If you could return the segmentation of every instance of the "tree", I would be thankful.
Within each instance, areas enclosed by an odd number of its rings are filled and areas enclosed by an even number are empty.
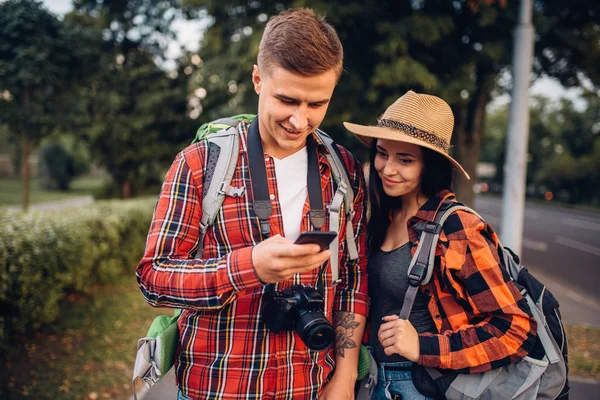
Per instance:
[[[0,120],[5,124],[20,146],[22,163],[21,172],[23,187],[23,209],[27,211],[29,204],[29,183],[30,173],[28,160],[41,139],[51,133],[58,123],[58,119],[52,117],[60,107],[61,100],[68,96],[70,90],[82,77],[81,72],[86,71],[92,63],[87,57],[87,46],[93,38],[66,23],[60,21],[43,7],[40,1],[28,0],[10,0],[0,4],[0,89],[3,93],[0,97]]]
[[[143,0],[111,1],[79,0],[74,3],[73,17],[79,16],[93,19],[95,28],[103,33],[103,52],[100,72],[94,79],[90,90],[86,95],[90,121],[83,133],[89,142],[93,157],[103,165],[111,176],[119,195],[127,199],[150,182],[156,182],[166,162],[171,161],[175,152],[185,143],[190,143],[194,129],[186,115],[187,107],[188,76],[191,72],[190,60],[185,56],[177,63],[175,71],[166,71],[159,67],[165,60],[166,48],[174,37],[171,25],[175,18],[190,15],[179,0]]]
[[[395,98],[409,89],[439,95],[450,104],[455,114],[454,155],[472,177],[470,182],[459,178],[457,190],[462,201],[470,203],[473,197],[472,184],[476,179],[475,167],[478,160],[487,106],[496,90],[507,90],[510,83],[498,85],[511,66],[513,41],[510,34],[516,26],[518,3],[501,0],[476,0],[366,1],[260,1],[224,0],[219,2],[204,0],[188,0],[189,4],[205,11],[213,20],[202,41],[201,53],[205,62],[202,77],[209,77],[203,107],[210,116],[223,115],[234,105],[240,110],[255,109],[256,97],[251,90],[228,91],[229,83],[249,82],[251,68],[256,58],[256,45],[268,17],[290,6],[307,6],[327,15],[327,19],[336,27],[345,48],[345,72],[338,85],[325,122],[325,127],[351,149],[364,155],[364,149],[356,145],[356,141],[347,140],[340,122],[351,119],[355,122],[371,124]],[[587,77],[592,85],[598,86],[598,41],[600,37],[598,18],[600,5],[586,1],[539,0],[536,4],[534,19],[537,29],[535,76],[542,74],[558,77],[567,86],[579,85]]]
[[[559,199],[573,203],[600,205],[600,119],[600,98],[590,99],[585,110],[578,110],[570,100],[565,99],[555,102],[541,96],[536,96],[530,109],[530,131],[528,147],[527,184],[531,189],[527,195],[542,196],[547,190],[557,194]],[[508,120],[508,107],[502,107],[489,115],[486,124],[485,144],[482,148],[482,160],[496,163],[498,173],[493,182],[501,184],[503,180],[502,171],[505,150],[501,143],[505,142]]]

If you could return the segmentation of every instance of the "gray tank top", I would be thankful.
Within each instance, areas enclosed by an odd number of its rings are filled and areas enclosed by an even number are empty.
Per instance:
[[[371,330],[368,345],[372,347],[375,360],[379,362],[397,362],[406,361],[405,357],[395,354],[387,357],[378,339],[378,332],[381,325],[383,316],[398,315],[402,307],[405,295],[409,285],[407,273],[411,258],[411,247],[409,242],[391,251],[380,250],[371,256],[368,263],[369,285],[369,292],[371,299],[370,313],[371,317]],[[435,332],[435,326],[428,309],[429,297],[418,291],[409,319],[418,333],[427,332]]]

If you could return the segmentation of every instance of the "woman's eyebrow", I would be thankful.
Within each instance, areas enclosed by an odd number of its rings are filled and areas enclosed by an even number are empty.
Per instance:
[[[410,153],[406,153],[400,152],[395,154],[397,155],[395,156],[401,156],[406,157],[406,156],[414,158],[416,158],[416,156]],[[376,148],[381,151],[388,152],[386,149],[379,145],[377,145]]]

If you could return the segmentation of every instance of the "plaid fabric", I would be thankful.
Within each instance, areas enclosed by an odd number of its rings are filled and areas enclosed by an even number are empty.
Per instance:
[[[318,352],[308,349],[294,332],[269,333],[262,318],[261,309],[265,288],[256,277],[251,260],[252,247],[260,241],[259,223],[252,210],[252,183],[249,176],[247,152],[247,122],[238,125],[240,140],[238,165],[231,186],[247,188],[242,197],[226,197],[214,224],[207,232],[203,246],[203,260],[193,260],[198,244],[203,176],[206,164],[207,146],[204,141],[188,147],[177,156],[166,176],[147,239],[146,249],[136,273],[142,293],[150,305],[183,308],[182,316],[179,321],[181,347],[176,362],[176,376],[182,392],[193,399],[311,399],[316,397],[334,367],[334,349]],[[355,192],[355,215],[351,221],[341,218],[339,241],[340,285],[331,287],[331,273],[328,261],[326,265],[325,314],[331,322],[333,309],[366,315],[368,307],[364,220],[364,181],[359,163],[346,150],[340,148]],[[272,197],[273,212],[270,218],[271,235],[283,234],[283,224],[273,160],[266,154],[265,159],[269,189]],[[333,178],[325,155],[326,147],[318,142],[321,183],[324,204],[329,204],[334,194]],[[359,260],[349,260],[345,247],[345,223],[352,223],[358,239]],[[316,285],[319,269],[275,285],[278,290],[300,283]],[[308,199],[304,207],[301,231],[310,230]]]
[[[487,223],[470,213],[460,210],[449,216],[442,231],[436,253],[436,265],[430,283],[421,287],[421,291],[431,297],[428,307],[439,334],[420,333],[420,365],[456,370],[465,373],[477,373],[500,367],[519,360],[531,351],[536,340],[536,324],[526,303],[517,288],[500,266],[497,235]],[[409,238],[414,243],[418,242],[418,234],[413,225],[421,220],[433,221],[437,210],[446,196],[454,196],[448,192],[443,192],[425,203],[409,222]],[[416,244],[413,248],[413,255],[416,249]]]

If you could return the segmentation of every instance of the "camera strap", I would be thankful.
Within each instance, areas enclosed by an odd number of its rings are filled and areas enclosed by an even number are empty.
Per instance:
[[[264,240],[270,237],[270,229],[269,218],[272,212],[272,206],[269,195],[269,188],[266,173],[266,168],[264,160],[264,152],[258,126],[258,116],[250,125],[248,131],[248,154],[250,174],[252,182],[253,202],[253,211],[260,221],[261,238]],[[320,230],[325,222],[325,212],[323,204],[322,191],[320,180],[321,178],[320,173],[315,139],[312,134],[307,137],[307,157],[308,161],[307,176],[308,195],[310,207],[309,216],[311,224],[315,230]]]
[[[268,239],[270,235],[270,226],[269,219],[272,212],[272,206],[269,195],[269,189],[264,158],[264,152],[258,126],[258,115],[248,128],[248,154],[250,175],[252,183],[253,203],[253,211],[259,219],[261,236],[262,240]],[[325,222],[325,212],[322,195],[321,180],[316,142],[312,134],[306,138],[308,168],[307,169],[307,183],[310,208],[309,214],[310,222],[314,229],[320,230]],[[323,296],[323,267],[321,266],[319,272],[316,288]],[[274,285],[268,285],[270,291],[274,290]]]

